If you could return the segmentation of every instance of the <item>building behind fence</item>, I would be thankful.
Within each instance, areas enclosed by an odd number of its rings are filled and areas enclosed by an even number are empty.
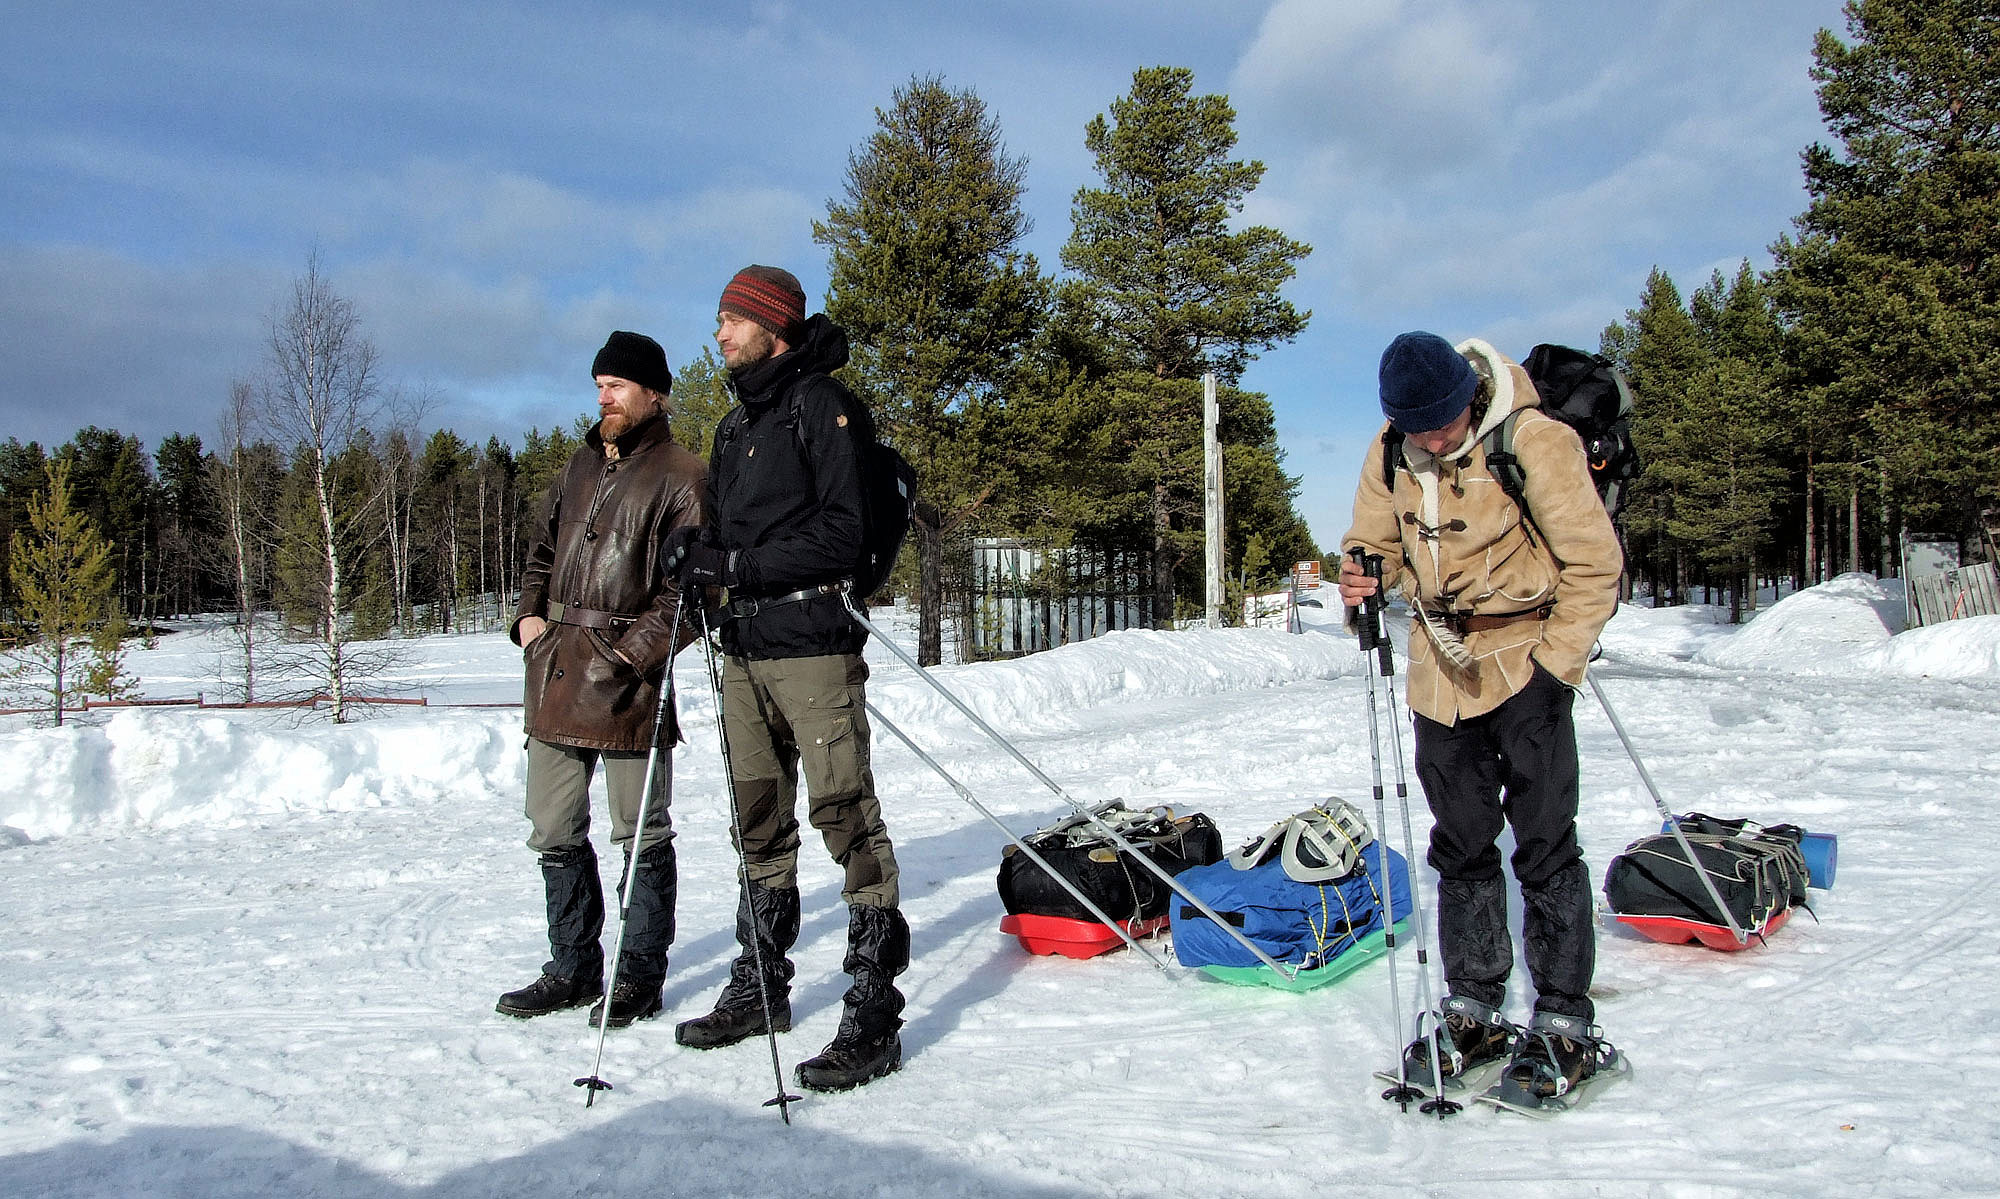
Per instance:
[[[960,625],[961,655],[965,660],[1015,657],[1098,636],[1114,630],[1152,627],[1151,556],[1146,551],[1079,545],[1055,548],[1016,538],[977,538],[971,543],[972,562]]]

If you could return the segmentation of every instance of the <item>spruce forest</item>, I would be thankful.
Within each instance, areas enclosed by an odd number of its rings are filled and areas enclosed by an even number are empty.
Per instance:
[[[1815,42],[1813,76],[1831,142],[1806,147],[1802,157],[1809,206],[1771,246],[1772,270],[1713,274],[1687,293],[1656,268],[1634,306],[1604,331],[1600,351],[1624,367],[1637,395],[1633,434],[1648,462],[1622,517],[1630,579],[1665,603],[1685,601],[1691,587],[1725,590],[1736,611],[1764,584],[1808,585],[1848,570],[1897,575],[1900,539],[1905,532],[1977,548],[2000,499],[2000,154],[2000,12],[1983,0],[1858,0],[1848,6],[1847,40],[1823,29]]]
[[[1195,614],[1201,592],[1201,375],[1219,377],[1226,466],[1229,576],[1237,593],[1274,588],[1293,562],[1321,553],[1296,509],[1268,398],[1238,385],[1252,359],[1295,338],[1313,315],[1281,294],[1311,248],[1273,228],[1236,221],[1265,168],[1239,152],[1229,99],[1193,91],[1191,70],[1147,67],[1083,132],[1097,178],[1075,192],[1058,270],[1023,250],[1025,163],[1008,155],[998,123],[974,91],[919,76],[893,91],[812,231],[830,267],[824,309],[854,342],[847,379],[920,474],[922,497],[893,589],[919,606],[923,660],[938,662],[944,624],[965,600],[971,539],[1008,536],[1048,549],[1087,545],[1142,553],[1155,623]],[[1630,589],[1667,604],[1722,590],[1736,607],[1775,581],[1799,587],[1849,569],[1895,573],[1898,536],[1909,531],[1975,544],[2000,494],[2000,80],[1991,3],[1855,0],[1843,38],[1822,30],[1811,68],[1830,140],[1802,151],[1808,207],[1768,248],[1773,265],[1681,285],[1658,268],[1597,346],[1626,372],[1638,397],[1633,434],[1647,463],[1622,515]],[[0,609],[18,637],[34,637],[22,603],[43,581],[16,577],[54,479],[66,480],[63,501],[107,545],[103,615],[140,626],[189,612],[276,613],[286,641],[326,646],[322,674],[335,692],[358,667],[342,648],[388,636],[504,627],[543,490],[594,419],[478,445],[424,423],[425,401],[388,378],[357,312],[314,258],[274,306],[264,346],[205,428],[164,437],[156,446],[92,425],[61,446],[0,442]],[[696,330],[656,330],[674,363],[675,436],[700,454],[730,401],[725,373]],[[246,641],[243,691],[252,692],[254,654]]]

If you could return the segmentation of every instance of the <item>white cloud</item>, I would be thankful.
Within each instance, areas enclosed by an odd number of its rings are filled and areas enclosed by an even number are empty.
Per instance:
[[[1483,146],[1500,127],[1499,116],[1518,69],[1504,37],[1506,15],[1500,5],[1479,9],[1449,0],[1360,0],[1330,4],[1319,0],[1280,0],[1267,12],[1256,37],[1240,59],[1231,81],[1231,95],[1257,126],[1282,133],[1289,142],[1340,150],[1352,167],[1390,178],[1452,170],[1460,158],[1488,156]]]

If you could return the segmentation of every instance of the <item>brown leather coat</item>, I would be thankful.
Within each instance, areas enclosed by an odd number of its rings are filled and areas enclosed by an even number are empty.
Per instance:
[[[1457,347],[1488,382],[1490,399],[1462,448],[1434,457],[1405,439],[1393,490],[1383,480],[1381,437],[1376,438],[1362,467],[1352,525],[1340,544],[1384,557],[1384,583],[1433,613],[1503,617],[1552,606],[1546,619],[1522,619],[1463,635],[1474,664],[1468,671],[1452,667],[1418,623],[1410,636],[1406,695],[1412,710],[1446,725],[1491,711],[1526,686],[1537,663],[1570,687],[1581,687],[1593,643],[1615,610],[1623,559],[1616,533],[1591,483],[1582,444],[1571,428],[1537,411],[1523,411],[1516,424],[1514,451],[1521,464],[1532,527],[1488,467],[1479,439],[1513,410],[1538,408],[1540,400],[1525,370],[1476,338]]]
[[[672,440],[666,418],[655,416],[616,440],[617,458],[608,458],[598,427],[593,427],[552,486],[543,519],[530,540],[518,610],[510,634],[518,645],[520,620],[533,615],[551,621],[546,631],[526,648],[525,721],[529,736],[558,744],[614,751],[648,750],[666,661],[693,638],[685,619],[678,633],[670,628],[678,594],[672,582],[660,580],[657,557],[662,534],[675,527],[703,524],[704,464]]]

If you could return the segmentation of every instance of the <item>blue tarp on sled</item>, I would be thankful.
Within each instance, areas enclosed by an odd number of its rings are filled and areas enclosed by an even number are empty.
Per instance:
[[[1345,878],[1324,884],[1300,883],[1287,876],[1276,858],[1250,870],[1239,870],[1226,861],[1185,870],[1175,879],[1276,960],[1300,970],[1296,980],[1276,974],[1186,900],[1176,897],[1170,907],[1175,958],[1226,981],[1302,989],[1340,977],[1382,952],[1385,908],[1393,911],[1397,924],[1407,926],[1410,908],[1409,869],[1403,856],[1390,849],[1386,897],[1377,845],[1369,844],[1362,855],[1362,867]]]

